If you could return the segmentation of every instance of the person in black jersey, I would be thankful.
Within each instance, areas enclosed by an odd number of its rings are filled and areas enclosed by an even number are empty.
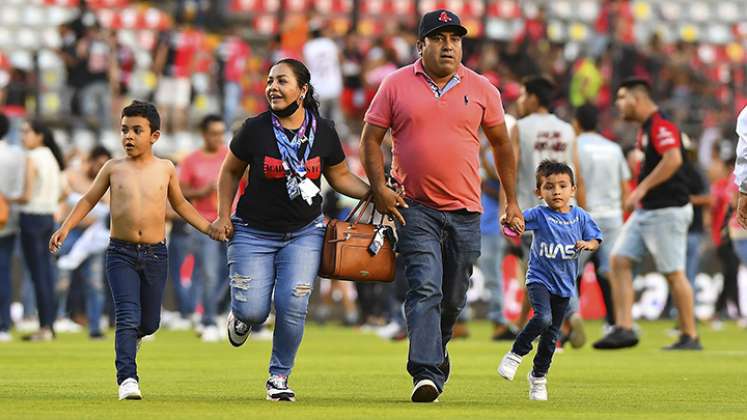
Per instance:
[[[638,146],[645,154],[636,188],[631,192],[624,204],[625,211],[634,211],[625,224],[611,251],[611,281],[616,327],[593,345],[598,349],[616,349],[637,346],[638,338],[633,329],[633,268],[647,252],[653,257],[657,270],[665,276],[678,312],[679,324],[682,333],[679,340],[663,350],[702,350],[696,330],[693,306],[693,293],[685,273],[687,233],[693,218],[693,209],[690,203],[690,189],[684,163],[686,158],[680,131],[676,125],[662,115],[652,98],[650,85],[642,79],[630,79],[623,82],[618,89],[616,102],[623,119],[641,124],[641,129],[638,134]]]
[[[272,66],[268,75],[265,93],[270,106],[270,111],[248,118],[232,140],[221,170],[218,183],[218,218],[211,226],[211,231],[220,238],[231,238],[228,247],[228,258],[231,292],[231,311],[228,316],[228,339],[236,348],[245,342],[252,328],[260,326],[268,317],[274,293],[276,320],[266,393],[269,400],[295,401],[295,394],[288,386],[288,380],[303,334],[308,302],[320,262],[325,225],[321,210],[320,182],[322,173],[330,186],[342,194],[359,199],[369,194],[369,186],[349,171],[341,144],[332,122],[319,116],[309,72],[304,64],[294,59],[282,59]],[[230,212],[239,181],[248,166],[248,185],[231,219]]]

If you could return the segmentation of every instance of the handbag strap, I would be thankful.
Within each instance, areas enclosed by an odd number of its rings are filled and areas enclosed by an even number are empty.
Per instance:
[[[370,203],[371,203],[373,199],[373,195],[370,193],[358,202],[358,203],[348,216],[346,217],[345,222],[349,222],[355,218],[354,222],[351,224],[358,224]]]

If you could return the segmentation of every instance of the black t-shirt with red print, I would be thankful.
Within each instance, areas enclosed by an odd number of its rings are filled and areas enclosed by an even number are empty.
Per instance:
[[[638,147],[644,152],[645,156],[638,179],[639,183],[650,174],[662,159],[663,154],[674,148],[679,148],[682,154],[682,160],[686,159],[680,131],[674,123],[668,120],[657,111],[644,123],[638,135]],[[648,192],[641,201],[643,209],[656,209],[670,207],[680,207],[689,203],[690,189],[688,185],[688,178],[684,162],[671,177]]]
[[[288,194],[281,156],[273,130],[270,111],[246,120],[230,143],[230,150],[238,158],[249,164],[249,182],[238,203],[236,215],[251,227],[261,230],[285,233],[294,231],[309,224],[321,214],[322,196],[316,196],[311,206],[300,197],[291,200]],[[317,118],[317,128],[312,149],[306,162],[307,176],[320,188],[322,174],[327,167],[337,165],[345,160],[345,155],[332,121],[322,118]],[[299,157],[303,156],[308,143],[299,149]],[[294,138],[295,132],[285,130],[289,139]]]

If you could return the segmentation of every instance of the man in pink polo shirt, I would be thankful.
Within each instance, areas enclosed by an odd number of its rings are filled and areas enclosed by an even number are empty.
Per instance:
[[[185,196],[202,216],[209,220],[215,220],[217,216],[217,180],[221,166],[227,152],[225,144],[225,124],[219,115],[208,115],[200,122],[200,128],[203,138],[203,147],[193,152],[183,159],[179,167],[179,175],[180,185]],[[222,283],[227,281],[226,266],[226,243],[203,239],[207,236],[192,228],[190,244],[195,261],[193,273],[193,284],[201,284],[203,312],[202,321],[202,340],[206,342],[217,342],[221,338],[215,322],[216,307],[221,297],[219,291],[228,291]]]
[[[516,163],[505,124],[500,94],[488,80],[462,65],[462,38],[467,32],[456,15],[446,10],[437,10],[423,15],[420,23],[417,46],[421,58],[384,79],[366,115],[361,142],[361,155],[374,195],[377,210],[395,217],[398,227],[398,257],[403,259],[409,290],[405,301],[410,346],[407,369],[413,378],[414,388],[411,398],[413,402],[431,402],[436,400],[449,376],[450,364],[446,346],[452,334],[452,328],[465,303],[472,267],[480,254],[480,183],[479,164],[480,140],[478,134],[481,127],[491,143],[499,175],[507,198],[506,217],[508,227],[521,234],[525,226],[514,192]],[[390,127],[393,140],[392,177],[404,187],[404,198],[386,187],[381,143]]]

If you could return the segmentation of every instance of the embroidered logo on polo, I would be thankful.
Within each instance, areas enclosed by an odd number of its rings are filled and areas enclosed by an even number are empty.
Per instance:
[[[272,180],[285,179],[285,173],[282,160],[267,156],[265,155],[263,167],[264,174],[266,179]],[[305,167],[307,172],[306,175],[309,179],[316,180],[320,178],[321,172],[321,162],[320,157],[317,156],[305,162]]]

